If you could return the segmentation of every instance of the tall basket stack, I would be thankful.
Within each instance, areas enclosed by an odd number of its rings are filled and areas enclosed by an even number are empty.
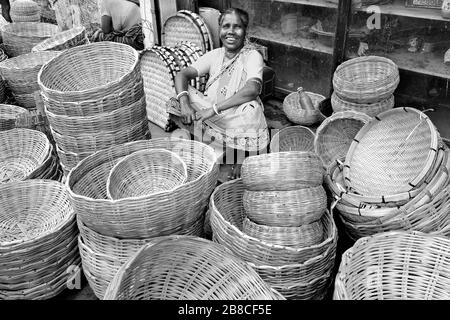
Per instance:
[[[250,264],[266,282],[288,299],[323,299],[331,282],[332,272],[336,253],[337,237],[337,230],[331,215],[326,209],[327,201],[325,191],[322,186],[323,178],[323,169],[319,158],[313,152],[280,152],[249,157],[244,160],[241,173],[242,179],[230,181],[218,187],[212,196],[210,204],[213,239],[228,248],[235,254]]]
[[[145,114],[145,100],[139,62],[138,52],[129,46],[123,44],[110,42],[101,42],[71,48],[66,50],[43,66],[38,75],[38,81],[45,108],[62,166],[66,173],[80,161],[92,153],[109,147],[113,145],[144,139],[148,129]]]
[[[80,232],[79,245],[84,271],[89,283],[97,297],[102,299],[110,282],[121,266],[145,244],[153,243],[156,237],[172,235],[185,235],[202,236],[205,212],[209,198],[217,182],[218,166],[214,150],[205,144],[193,140],[161,138],[150,139],[113,146],[97,152],[82,160],[68,175],[67,184],[69,195],[77,215]]]
[[[370,116],[375,116],[382,112],[393,108],[395,103],[393,94],[400,81],[398,66],[391,60],[387,58],[378,56],[364,56],[351,59],[338,66],[333,76],[333,85],[334,91],[331,98],[332,107],[335,112],[342,111],[355,111],[365,113]]]

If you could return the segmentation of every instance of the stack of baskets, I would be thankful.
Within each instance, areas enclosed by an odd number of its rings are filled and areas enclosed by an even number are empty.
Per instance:
[[[333,85],[334,91],[331,97],[331,102],[334,112],[341,111],[351,110],[365,113],[370,116],[375,116],[382,112],[393,108],[395,103],[393,94],[398,85],[400,80],[398,67],[394,62],[387,58],[378,56],[364,56],[351,59],[338,66],[333,75]]]
[[[325,117],[319,109],[319,103],[326,99],[324,96],[316,93],[310,92],[305,92],[310,98],[314,106],[314,110],[305,110],[300,102],[300,92],[294,92],[286,96],[283,102],[283,111],[289,120],[293,123],[306,126],[310,126],[319,123],[325,119]]]
[[[37,82],[37,76],[42,66],[59,54],[56,50],[52,52],[34,52],[7,59],[0,63],[0,72],[17,104],[28,109],[34,109],[37,105],[36,99],[40,99],[39,90],[39,86]]]
[[[280,152],[249,157],[244,160],[241,173],[242,178],[225,183],[217,188],[212,196],[210,205],[213,240],[228,248],[239,257],[251,264],[264,280],[288,299],[320,299],[324,298],[331,280],[336,252],[337,230],[331,215],[326,209],[327,201],[325,192],[322,186],[323,170],[319,159],[313,152]]]
[[[32,48],[32,52],[43,51],[49,50],[60,51],[81,45],[90,43],[87,36],[86,31],[84,27],[76,27],[60,32],[55,35],[39,43]]]
[[[10,14],[12,22],[40,22],[41,18],[39,5],[35,2],[31,0],[16,0],[11,4],[10,9]]]
[[[409,108],[396,108],[382,113],[365,124],[354,137],[343,164],[335,161],[329,164],[326,183],[332,195],[338,200],[335,205],[341,219],[349,236],[354,239],[380,232],[395,230],[414,230],[429,233],[440,233],[449,226],[450,190],[450,159],[448,149],[441,140],[439,134],[429,118],[417,109]]]
[[[98,298],[102,299],[108,285],[118,270],[142,245],[155,241],[155,237],[177,234],[201,236],[203,232],[204,214],[210,196],[217,182],[218,166],[214,150],[205,144],[190,140],[170,138],[155,138],[150,140],[137,141],[111,147],[97,152],[83,160],[69,173],[67,181],[69,196],[77,214],[80,233],[79,245],[85,274],[91,287]],[[130,186],[121,182],[125,180],[130,182]]]
[[[38,80],[45,108],[62,166],[66,173],[76,165],[80,160],[97,151],[113,145],[137,140],[144,139],[148,129],[145,114],[145,100],[142,79],[139,66],[138,52],[128,45],[110,42],[102,42],[69,48],[43,66],[38,75]]]
[[[58,26],[53,24],[36,22],[19,22],[15,23],[11,23],[3,26],[1,30],[4,45],[8,56],[13,57],[23,54],[30,53],[33,47],[37,44],[55,35],[58,31]]]
[[[261,278],[249,265],[226,250],[222,246],[208,240],[190,236],[178,236],[174,237],[163,237],[155,244],[148,244],[144,246],[128,261],[122,266],[108,288],[105,299],[110,300],[262,300],[285,300],[282,296],[267,284]]]
[[[450,300],[450,242],[448,238],[430,235],[419,232],[387,232],[368,237],[361,238],[349,249],[344,253],[335,282],[334,300]]]
[[[6,85],[4,80],[1,76],[0,79],[0,103],[3,103],[6,99],[7,98],[6,91]],[[0,47],[0,63],[8,59],[8,57],[4,51]]]
[[[0,185],[0,249],[0,299],[48,299],[57,295],[66,288],[68,283],[72,283],[71,270],[78,268],[80,261],[77,245],[78,230],[76,225],[74,211],[68,199],[65,186],[59,182],[44,180],[29,180]]]
[[[2,184],[29,179],[48,179],[61,181],[62,177],[62,172],[57,159],[53,151],[53,147],[44,133],[36,130],[21,128],[15,128],[4,131],[0,131],[0,184]]]

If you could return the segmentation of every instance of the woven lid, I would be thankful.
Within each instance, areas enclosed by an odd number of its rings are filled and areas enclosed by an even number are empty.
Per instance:
[[[438,150],[438,134],[433,124],[427,115],[416,109],[410,108],[396,108],[382,113],[375,117],[362,128],[353,140],[347,155],[344,168],[344,176],[346,185],[353,191],[362,195],[385,196],[410,191],[422,183],[433,166]]]
[[[178,15],[178,14],[168,18],[164,24],[162,31],[162,45],[165,46],[175,47],[175,46],[183,41],[189,41],[194,43],[202,48],[203,52],[207,52],[207,47],[204,41],[203,35],[200,29],[196,24],[191,17],[183,14]]]

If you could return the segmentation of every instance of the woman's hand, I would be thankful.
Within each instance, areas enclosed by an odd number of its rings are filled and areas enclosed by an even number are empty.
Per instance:
[[[213,108],[209,108],[207,109],[201,110],[196,113],[195,116],[195,120],[199,121],[203,121],[208,119],[214,116],[215,114],[215,112]]]
[[[184,101],[180,103],[181,115],[181,117],[182,123],[188,125],[192,123],[195,119],[195,113],[188,102],[184,102]]]

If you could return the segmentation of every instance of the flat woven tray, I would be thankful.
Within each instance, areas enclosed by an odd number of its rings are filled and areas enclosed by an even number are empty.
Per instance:
[[[348,151],[344,167],[344,177],[346,186],[356,193],[368,196],[378,196],[381,200],[384,196],[407,192],[420,186],[429,173],[437,156],[438,146],[438,134],[435,127],[429,118],[419,110],[411,108],[396,108],[382,113],[366,124],[358,133],[354,139]]]
[[[204,36],[200,28],[189,15],[181,14],[177,14],[168,18],[163,25],[161,37],[163,46],[175,47],[175,46],[183,41],[187,41],[195,43],[198,47],[202,48],[202,52],[208,52],[208,47],[204,40]]]
[[[198,14],[188,10],[181,10],[177,12],[177,15],[184,15],[193,20],[193,21],[197,26],[200,30],[203,37],[203,42],[205,45],[205,50],[201,46],[203,53],[205,53],[213,49],[214,45],[211,33],[204,19]]]

